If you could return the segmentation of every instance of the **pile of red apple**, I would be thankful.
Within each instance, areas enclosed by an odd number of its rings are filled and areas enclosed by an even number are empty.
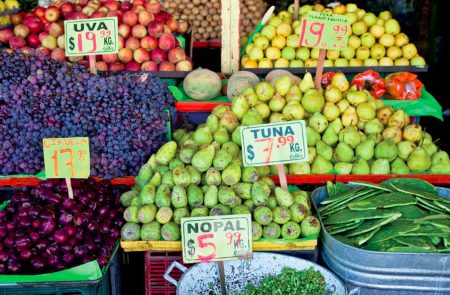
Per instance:
[[[126,1],[122,2],[113,0],[76,0],[74,4],[66,1],[55,2],[55,6],[45,8],[39,7],[27,13],[23,12],[11,15],[10,19],[15,29],[8,28],[0,30],[0,43],[9,44],[10,49],[14,50],[18,49],[27,52],[32,48],[59,61],[67,59],[71,62],[83,63],[88,66],[88,57],[79,56],[66,58],[65,51],[64,20],[72,20],[109,17],[117,17],[118,21],[119,45],[119,54],[111,54],[97,55],[97,69],[105,71],[118,71],[122,70],[133,71],[192,71],[192,62],[186,55],[184,49],[179,44],[173,33],[185,33],[188,29],[188,23],[183,20],[178,21],[168,13],[162,10],[162,6],[158,0],[134,0],[133,3]]]

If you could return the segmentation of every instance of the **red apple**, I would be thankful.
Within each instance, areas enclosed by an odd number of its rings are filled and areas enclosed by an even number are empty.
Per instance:
[[[101,56],[102,55],[95,55],[95,58],[96,62],[101,61],[102,61]],[[85,56],[85,60],[89,61],[89,56],[87,56],[89,55]]]
[[[159,66],[159,71],[175,71],[176,69],[175,65],[170,62],[166,61],[163,61]]]
[[[164,26],[162,22],[155,20],[151,22],[150,22],[148,26],[148,35],[153,36],[157,38],[164,34]]]
[[[103,6],[107,7],[110,11],[117,11],[119,9],[120,3],[120,2],[113,0],[108,0],[103,3]]]
[[[158,71],[158,66],[155,62],[151,61],[148,61],[144,62],[141,66],[141,71]]]
[[[47,32],[48,34],[50,27],[51,23],[48,23],[44,25],[44,27],[43,32]]]
[[[73,63],[82,61],[83,60],[83,56],[70,56],[69,58],[68,56],[68,60]],[[53,55],[53,52],[52,53]]]
[[[139,63],[143,63],[143,62],[151,60],[150,59],[150,53],[146,50],[142,48],[138,48],[140,49],[135,50],[133,54],[134,60]]]
[[[191,62],[187,60],[183,60],[185,61],[181,61],[176,64],[176,71],[192,71],[193,67]]]
[[[82,65],[87,69],[90,67],[89,62],[85,60],[81,60],[83,61],[79,61],[78,64],[81,65]]]
[[[125,63],[129,62],[133,60],[133,53],[130,49],[126,48],[123,48],[119,50],[118,54],[118,58],[121,62]]]
[[[133,61],[129,62],[125,65],[125,71],[140,71],[141,67],[142,66],[138,63]]]
[[[145,9],[150,12],[154,14],[158,13],[160,12],[162,7],[161,6],[160,2],[157,0],[150,0],[145,3]]]
[[[118,62],[114,62],[109,65],[109,71],[120,71],[124,70],[124,65],[122,63]]]
[[[119,26],[122,22],[121,21],[122,17],[119,13],[119,11],[109,11],[106,16],[109,17],[116,17],[117,19],[118,24]]]
[[[125,24],[121,24],[120,26],[119,24],[118,30],[119,36],[120,36],[125,39],[129,38],[131,31],[131,29],[129,25]]]
[[[184,49],[181,47],[176,47],[168,51],[168,60],[174,64],[175,64],[180,61],[182,61],[186,59],[186,55]]]
[[[167,25],[163,25],[164,29],[164,33],[167,34],[171,34],[172,32],[172,31]]]
[[[21,18],[25,18],[27,13],[23,11],[19,12],[19,14],[23,17]]]
[[[98,1],[96,0],[92,0],[88,2],[87,5],[88,6],[94,8],[96,10],[97,10],[101,7],[101,3]]]
[[[145,0],[134,0],[132,4],[134,6],[140,5],[144,6],[145,4]]]
[[[64,61],[66,60],[65,51],[63,49],[59,48],[56,48],[52,51],[51,55],[52,59],[56,60],[57,61]]]
[[[158,14],[162,17],[165,22],[169,17],[171,17],[171,15],[165,11],[163,10],[161,10]]]
[[[44,16],[43,16],[39,18],[41,22],[45,25],[50,22],[46,20]]]
[[[45,14],[44,15],[46,20],[50,22],[55,22],[59,20],[61,15],[61,14],[60,10],[56,7],[54,6],[50,6],[45,10]]]
[[[19,36],[14,36],[9,39],[9,46],[12,50],[16,50],[22,47],[26,46],[26,41],[23,37]]]
[[[8,43],[11,37],[12,38],[14,35],[14,31],[10,28],[6,28],[1,30],[0,31],[0,43]]]
[[[122,15],[123,17],[124,12],[125,11],[118,10],[117,12],[121,19]]]
[[[100,61],[96,63],[96,66],[97,70],[104,71],[108,71],[108,66],[105,62],[101,61]]]
[[[67,2],[63,4],[59,7],[60,10],[62,15],[65,16],[71,12],[75,11],[75,8],[73,4],[69,2]]]
[[[86,6],[89,1],[90,0],[77,0],[75,1],[79,3],[76,4],[79,4],[84,7],[85,6]]]
[[[110,63],[116,62],[118,58],[118,54],[103,54],[102,56],[102,60],[107,63],[109,64]]]
[[[47,35],[42,41],[42,46],[43,46],[51,50],[55,49],[57,46],[57,39],[54,37],[50,35]]]
[[[153,50],[153,49],[157,48],[158,44],[158,39],[153,36],[145,36],[145,37],[141,39],[140,44],[141,47],[149,51]]]
[[[31,51],[31,48],[27,46],[23,46],[25,47],[21,47],[20,49],[23,53],[27,54],[31,54],[30,49]]]
[[[141,39],[147,35],[147,31],[146,27],[140,24],[137,24],[132,27],[132,36],[136,38]]]
[[[24,37],[22,38],[27,38],[30,33],[30,31],[29,27],[23,24],[20,24],[14,28],[14,35]]]
[[[38,35],[40,43],[42,43],[43,39],[47,36],[49,35],[49,33],[44,31],[45,32],[42,32]]]
[[[132,7],[131,12],[133,12],[137,14],[140,12],[145,10],[144,6],[140,5],[135,5],[137,6],[133,6],[133,9]]]
[[[179,20],[178,23],[178,33],[186,33],[188,31],[189,23],[184,20]]]
[[[41,17],[42,17],[46,14],[45,13],[46,8],[42,7],[38,7],[34,12],[36,16]]]
[[[158,43],[159,48],[160,48],[167,51],[175,47],[176,41],[175,43],[175,38],[172,34],[166,33],[159,38],[159,45]]]
[[[64,16],[65,20],[74,20],[76,16],[77,12],[76,11],[72,11],[70,12],[66,15]]]
[[[118,37],[118,48],[119,50],[123,48],[124,48],[125,44],[125,41],[123,37],[119,36]]]
[[[75,11],[77,12],[81,12],[83,7],[80,5],[75,5]]]
[[[178,27],[179,27],[178,23],[176,19],[172,17],[170,17],[166,20],[165,25],[167,25],[171,30],[171,32],[175,32],[174,33],[178,31]]]
[[[140,42],[137,38],[133,37],[131,37],[127,39],[125,43],[125,47],[133,51],[138,49],[139,47],[140,49]]]
[[[15,26],[21,23],[22,23],[23,18],[21,14],[19,13],[15,14],[14,14],[10,16],[10,20],[11,24]]]
[[[39,33],[43,30],[44,26],[44,25],[40,19],[36,16],[29,16],[25,18],[22,23],[27,26],[29,27],[31,33]]]
[[[91,19],[99,18],[103,18],[106,17],[106,14],[102,12],[98,11],[94,12],[91,16]]]
[[[167,56],[165,51],[159,48],[155,48],[155,49],[151,51],[151,60],[158,64],[163,61],[165,61]]]
[[[159,14],[154,14],[155,20],[157,20],[163,23],[165,22],[165,21],[161,15]]]
[[[107,7],[103,6],[100,7],[96,10],[102,12],[106,14],[110,11]]]
[[[136,13],[129,11],[128,11],[124,13],[122,17],[122,23],[129,25],[130,27],[134,26],[137,22],[138,21],[138,17]]]
[[[49,33],[50,35],[55,37],[56,38],[64,34],[64,27],[61,26],[57,23],[51,23],[49,30]]]
[[[154,20],[154,15],[151,13],[145,10],[140,12],[139,12],[138,16],[138,20],[139,24],[141,24],[147,27],[148,26],[150,22]]]
[[[57,40],[57,46],[60,48],[65,49],[65,35],[62,35],[58,37]]]
[[[30,34],[27,39],[27,42],[29,46],[33,48],[36,48],[41,45],[40,44],[39,38],[37,34]]]
[[[90,17],[95,11],[95,9],[89,6],[85,6],[84,8],[83,6],[82,12],[85,14]]]
[[[89,19],[89,17],[85,14],[81,12],[77,12],[76,14],[75,12],[75,20],[85,19]]]
[[[132,6],[131,2],[129,1],[123,1],[120,7],[120,10],[125,12],[131,10]]]
[[[49,49],[42,46],[38,47],[36,50],[36,54],[40,53],[39,52],[46,56],[50,56],[51,55],[51,51]]]

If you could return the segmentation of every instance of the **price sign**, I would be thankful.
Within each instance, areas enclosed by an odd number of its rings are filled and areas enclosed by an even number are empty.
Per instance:
[[[250,213],[242,215],[222,216],[196,217],[188,218],[181,218],[181,226],[183,261],[185,263],[190,263],[246,259],[253,258],[252,244],[251,217]]]
[[[108,18],[104,18],[64,21],[65,31],[65,43],[66,45],[65,50],[66,56],[75,56],[94,55],[118,53],[118,27],[117,18],[113,17]]]
[[[88,178],[90,174],[90,158],[89,141],[87,137],[76,137],[74,138],[49,138],[43,139],[43,145],[45,168],[47,178]]]
[[[241,127],[242,148],[243,152],[244,166],[258,166],[290,163],[297,162],[309,162],[305,122],[304,120],[281,123],[265,124],[246,127]]]
[[[300,46],[315,47],[322,49],[339,50],[341,51],[347,47],[350,30],[350,26],[347,21],[347,16],[343,15],[331,14],[312,11],[309,11],[307,17],[303,19],[301,24],[302,28],[300,35]]]

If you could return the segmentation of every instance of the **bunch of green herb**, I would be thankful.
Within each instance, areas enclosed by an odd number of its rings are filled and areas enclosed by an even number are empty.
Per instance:
[[[259,294],[272,295],[321,295],[326,289],[326,284],[325,279],[319,271],[315,271],[313,267],[300,271],[291,268],[285,267],[280,275],[276,276],[271,276],[265,277],[257,287],[252,284],[247,285],[247,292],[235,293],[235,295],[261,295]]]

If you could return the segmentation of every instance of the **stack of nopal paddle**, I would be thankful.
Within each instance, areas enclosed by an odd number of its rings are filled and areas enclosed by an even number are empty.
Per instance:
[[[371,251],[404,252],[431,252],[450,253],[450,199],[439,196],[436,188],[426,181],[415,179],[403,178],[405,179],[393,179],[381,184],[376,184],[361,182],[350,182],[358,187],[351,189],[341,183],[333,184],[328,182],[327,189],[330,197],[321,202],[319,210],[326,231],[338,240],[349,245]]]

